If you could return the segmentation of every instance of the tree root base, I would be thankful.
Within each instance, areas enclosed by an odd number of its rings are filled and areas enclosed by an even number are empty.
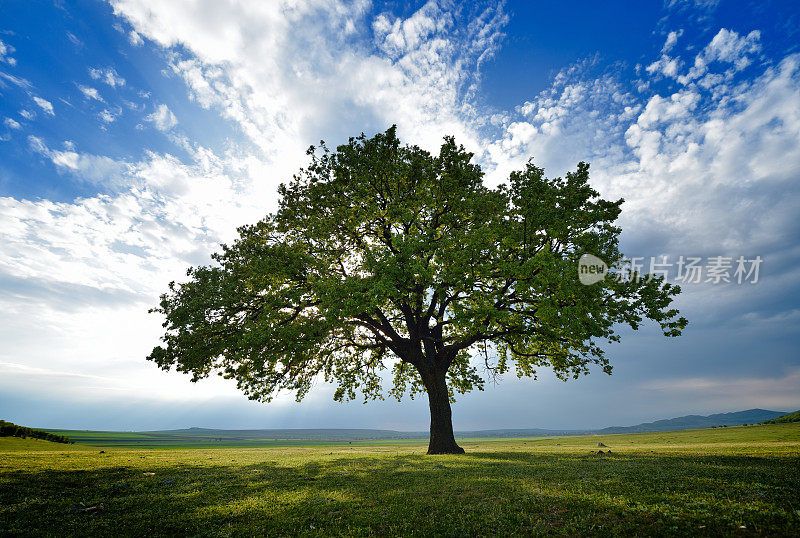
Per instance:
[[[429,447],[427,454],[430,455],[441,455],[450,454],[454,455],[459,454],[465,454],[465,450],[457,445],[453,447],[442,448],[438,447]]]

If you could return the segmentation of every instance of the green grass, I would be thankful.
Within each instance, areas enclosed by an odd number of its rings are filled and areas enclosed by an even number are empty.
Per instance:
[[[77,430],[47,430],[54,433],[68,436],[77,443],[87,445],[103,447],[147,448],[258,448],[304,446],[328,446],[371,445],[421,444],[421,439],[366,440],[362,438],[353,440],[262,438],[257,437],[245,438],[230,433],[220,434],[201,434],[162,432],[132,432]]]
[[[189,535],[208,536],[251,535],[504,535],[515,534],[616,535],[799,535],[800,527],[800,424],[774,425],[662,433],[504,440],[464,440],[465,456],[426,456],[421,442],[313,446],[290,446],[259,448],[167,449],[96,448],[18,439],[0,439],[0,535]],[[601,440],[613,454],[594,455]],[[104,508],[90,513],[81,510],[101,503]]]

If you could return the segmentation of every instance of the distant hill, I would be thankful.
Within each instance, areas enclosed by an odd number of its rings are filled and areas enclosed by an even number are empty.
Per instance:
[[[184,429],[137,432],[109,432],[81,430],[48,430],[53,433],[68,436],[78,443],[105,446],[140,446],[145,447],[160,446],[165,447],[176,446],[195,447],[222,446],[287,446],[300,442],[314,444],[382,441],[427,440],[429,435],[427,431],[401,431],[377,429],[256,429],[240,430],[214,429],[193,427]],[[458,438],[511,438],[600,434],[660,432],[758,423],[784,416],[785,412],[754,409],[745,411],[717,414],[706,416],[692,415],[629,426],[617,426],[594,430],[561,430],[534,428],[530,429],[507,429],[456,431]]]
[[[624,433],[636,433],[668,431],[759,423],[785,415],[785,412],[759,409],[752,409],[744,411],[716,414],[706,416],[690,415],[631,426],[616,426],[595,430],[562,430],[535,428],[527,429],[504,429],[457,431],[456,436],[463,438],[504,438]],[[253,430],[219,430],[199,428],[189,428],[180,430],[146,432],[151,435],[176,435],[188,437],[230,439],[259,439],[294,440],[300,439],[317,440],[380,440],[403,439],[428,439],[428,432],[406,432],[391,430],[359,429],[275,429]]]
[[[605,434],[620,433],[636,433],[683,430],[688,429],[707,428],[717,426],[735,426],[745,424],[756,424],[785,415],[785,412],[774,411],[759,409],[752,409],[744,411],[716,414],[705,416],[691,415],[625,427],[618,426],[601,429],[597,433]]]
[[[776,418],[768,420],[763,421],[764,424],[776,424],[781,423],[800,422],[800,410],[799,410],[792,413],[786,414]]]

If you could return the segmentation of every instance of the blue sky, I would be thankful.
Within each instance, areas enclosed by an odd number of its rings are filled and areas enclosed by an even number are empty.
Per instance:
[[[193,384],[180,374],[163,372],[143,359],[159,338],[160,320],[146,313],[170,280],[181,280],[188,265],[207,263],[219,243],[234,239],[236,226],[257,220],[276,207],[276,186],[305,163],[305,147],[324,138],[331,146],[363,131],[370,134],[396,123],[402,139],[433,150],[448,133],[473,151],[493,186],[530,158],[560,176],[582,159],[592,163],[592,183],[605,197],[626,198],[621,218],[623,250],[631,257],[667,256],[670,280],[678,278],[678,258],[729,259],[761,260],[757,282],[714,282],[706,271],[698,283],[686,283],[678,305],[691,324],[682,338],[667,341],[650,325],[607,348],[616,372],[563,383],[544,371],[538,381],[509,379],[459,400],[453,412],[456,429],[511,427],[586,428],[757,407],[784,410],[800,409],[800,226],[800,9],[793,2],[671,1],[664,2],[483,2],[464,7],[454,2],[191,2],[144,0],[80,1],[71,2],[11,1],[0,7],[0,417],[42,427],[150,429],[192,426],[227,427],[380,427],[425,430],[428,418],[425,401],[335,404],[324,382],[300,405],[289,394],[268,405],[249,402],[229,383],[215,379]]]

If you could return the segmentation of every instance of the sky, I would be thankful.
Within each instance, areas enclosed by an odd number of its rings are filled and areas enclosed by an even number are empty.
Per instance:
[[[665,339],[654,325],[623,333],[623,342],[605,346],[615,370],[610,377],[599,371],[564,384],[545,369],[536,381],[509,375],[484,390],[458,398],[452,415],[456,430],[504,428],[597,428],[678,416],[762,408],[789,412],[800,406],[800,8],[792,1],[669,0],[665,2],[422,2],[311,0],[307,1],[13,0],[0,3],[0,418],[31,426],[85,429],[146,430],[197,426],[225,428],[355,427],[426,430],[429,422],[426,400],[333,403],[333,388],[320,381],[301,404],[285,393],[268,405],[246,400],[229,381],[215,378],[193,383],[183,374],[163,371],[144,359],[159,340],[162,319],[148,312],[170,281],[182,281],[189,266],[211,263],[211,254],[236,237],[236,227],[257,221],[277,207],[277,186],[307,163],[306,148],[324,139],[331,147],[363,132],[372,135],[396,123],[401,140],[434,151],[448,134],[473,152],[489,186],[499,185],[531,158],[551,176],[561,176],[582,161],[591,162],[591,183],[605,198],[623,199],[621,246],[633,265],[660,271],[684,289],[676,304],[690,324],[681,338]]]

